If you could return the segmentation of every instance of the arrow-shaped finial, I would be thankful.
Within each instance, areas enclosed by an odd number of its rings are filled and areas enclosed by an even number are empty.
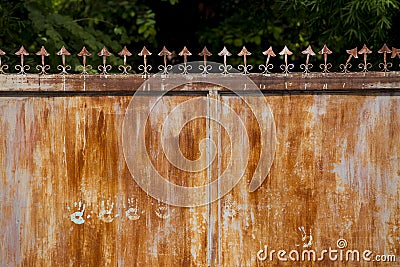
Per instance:
[[[86,58],[90,56],[91,56],[91,52],[90,54],[88,50],[87,50],[85,46],[84,46],[80,52],[79,51],[78,56],[83,58],[83,65],[79,67],[82,69],[82,73],[80,74],[88,74],[87,70],[91,70],[92,68],[92,66],[90,65],[86,65]]]
[[[320,67],[323,73],[328,73],[332,66],[332,64],[331,63],[327,63],[327,59],[328,55],[333,53],[327,46],[325,43],[323,47],[318,53],[324,56],[324,64],[320,64]]]
[[[289,70],[294,68],[294,64],[288,64],[288,56],[294,54],[287,48],[286,44],[285,46],[281,52],[279,54],[284,56],[285,62],[285,64],[282,64],[280,67],[283,72],[286,76],[289,72]]]
[[[188,74],[188,70],[191,70],[192,68],[192,66],[191,65],[187,65],[187,56],[188,56],[192,55],[190,51],[188,50],[186,46],[184,46],[184,47],[180,53],[179,52],[179,56],[183,56],[184,57],[184,61],[183,65],[179,65],[178,68],[179,69],[182,71],[182,74]]]
[[[397,55],[400,59],[400,49],[392,47],[392,54],[391,58],[395,58]]]
[[[127,65],[127,57],[132,56],[132,53],[128,50],[126,46],[124,46],[122,50],[118,53],[119,56],[123,56],[123,65],[118,66],[118,69],[123,73],[121,74],[127,75],[130,70],[131,70],[131,66],[129,65]]]
[[[168,65],[167,62],[167,57],[172,55],[172,53],[165,47],[167,46],[163,46],[162,50],[158,53],[158,55],[163,57],[163,65],[159,65],[158,68],[162,73],[163,75],[167,75],[170,69],[172,69],[172,65]]]
[[[27,72],[30,68],[30,66],[28,65],[24,65],[24,56],[26,56],[30,54],[25,50],[24,46],[20,46],[22,47],[15,53],[15,55],[20,56],[20,60],[21,64],[20,65],[16,65],[15,68],[17,71],[19,70],[18,74],[23,75],[25,75],[26,74],[25,69]]]
[[[179,56],[183,56],[184,58],[184,63],[188,62],[187,61],[187,56],[188,56],[192,55],[190,51],[188,50],[186,46],[184,46],[184,47],[180,53],[179,52]]]
[[[341,71],[346,74],[350,72],[349,70],[352,66],[352,64],[350,62],[353,57],[356,58],[358,58],[357,49],[357,47],[354,48],[350,50],[346,50],[347,54],[349,54],[349,56],[345,64],[340,64],[339,68],[343,70]]]
[[[305,64],[301,64],[300,67],[302,69],[304,69],[304,73],[307,75],[310,71],[309,68],[310,70],[313,66],[313,65],[309,63],[309,60],[310,56],[314,56],[316,55],[311,46],[312,45],[309,45],[306,50],[302,51],[302,54],[307,55],[306,59],[306,63]]]
[[[372,51],[368,49],[368,47],[364,44],[362,49],[358,52],[358,54],[363,55],[364,63],[360,63],[359,66],[359,67],[364,73],[369,71],[367,70],[372,67],[372,65],[371,63],[367,63],[367,55],[372,53]]]
[[[8,69],[8,65],[4,65],[3,66],[1,57],[5,55],[6,53],[2,50],[0,48],[0,74],[5,74],[4,70]]]
[[[225,46],[224,47],[218,54],[219,56],[223,56],[224,60],[224,65],[220,65],[219,68],[222,72],[223,75],[225,75],[229,74],[229,70],[233,68],[232,67],[231,65],[227,65],[227,57],[232,55],[227,49]]]
[[[200,64],[199,69],[203,71],[202,72],[203,75],[209,74],[209,72],[212,68],[212,66],[211,65],[207,65],[207,57],[212,55],[212,53],[204,46],[203,50],[199,53],[199,56],[203,56],[203,64],[205,65],[201,65]]]
[[[37,65],[36,68],[39,72],[40,75],[48,73],[45,71],[50,69],[50,66],[49,65],[45,65],[45,57],[50,55],[46,50],[44,46],[40,47],[42,48],[35,54],[41,56],[41,61],[42,65]]]
[[[138,55],[141,56],[143,56],[143,65],[140,65],[138,68],[143,71],[142,76],[144,78],[148,77],[150,73],[149,72],[152,68],[152,66],[151,65],[147,65],[147,56],[150,56],[152,53],[144,46],[141,51]]]
[[[101,56],[103,60],[103,65],[99,65],[98,68],[98,69],[103,75],[107,75],[108,73],[112,68],[112,66],[106,64],[107,57],[111,56],[112,54],[108,51],[106,47],[103,47],[101,51],[98,54],[98,56]]]
[[[238,56],[243,56],[243,65],[239,65],[238,68],[240,70],[242,70],[242,74],[249,74],[249,72],[252,68],[252,65],[247,65],[247,56],[251,55],[251,52],[248,51],[244,45],[242,49],[238,54]]]
[[[386,42],[379,51],[378,49],[378,53],[383,54],[384,61],[378,65],[382,69],[382,71],[387,72],[389,71],[389,68],[393,67],[391,62],[388,63],[387,60],[387,54],[393,53],[392,52],[386,44]]]
[[[59,74],[64,74],[62,75],[68,74],[67,70],[70,70],[72,66],[66,65],[66,56],[70,56],[71,55],[69,51],[68,52],[64,45],[56,54],[62,57],[62,65],[58,65],[56,68],[62,72]]]
[[[264,70],[263,69],[265,70],[262,72],[264,75],[272,73],[268,70],[272,70],[273,69],[273,65],[269,63],[270,59],[270,57],[275,57],[276,55],[273,50],[272,46],[271,46],[265,51],[261,53],[264,53],[262,54],[267,56],[266,63],[265,65],[261,64],[259,67],[260,70]]]

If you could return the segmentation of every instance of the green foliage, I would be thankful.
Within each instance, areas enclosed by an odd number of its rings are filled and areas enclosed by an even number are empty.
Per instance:
[[[391,29],[399,11],[400,1],[396,0],[271,0],[256,0],[252,1],[238,0],[233,2],[225,3],[218,12],[223,15],[219,18],[218,23],[211,30],[205,29],[198,34],[202,42],[213,42],[212,46],[219,49],[225,44],[232,53],[239,51],[244,44],[253,54],[249,59],[250,64],[260,63],[263,59],[260,48],[265,49],[272,45],[276,53],[286,45],[295,53],[293,60],[300,60],[301,53],[310,43],[316,50],[321,48],[326,43],[334,52],[336,61],[342,61],[345,56],[345,49],[350,49],[356,46],[361,46],[364,42],[371,48],[377,50],[386,42],[393,42]],[[235,64],[241,59],[236,59]]]
[[[74,70],[81,60],[76,56],[84,45],[92,54],[87,63],[97,67],[101,60],[97,55],[104,45],[114,54],[118,53],[124,45],[138,49],[132,52],[137,54],[145,43],[157,44],[155,15],[149,6],[139,1],[76,0],[20,0],[13,3],[5,2],[0,5],[0,24],[4,30],[0,35],[0,48],[7,52],[9,61],[16,62],[19,58],[11,56],[22,44],[33,55],[27,57],[27,62],[35,66],[34,52],[38,51],[43,44],[52,55],[48,58],[52,66],[60,65],[60,57],[53,55],[64,45],[73,55],[67,58],[68,63],[72,65]],[[110,63],[114,65],[121,64],[121,59],[117,57],[110,57]],[[170,0],[170,4],[176,4],[177,0]]]

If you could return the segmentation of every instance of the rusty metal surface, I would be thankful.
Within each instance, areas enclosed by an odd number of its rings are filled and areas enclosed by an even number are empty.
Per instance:
[[[269,246],[270,251],[274,249],[296,250],[336,248],[336,241],[341,238],[346,239],[351,249],[379,251],[399,255],[400,247],[400,174],[399,153],[400,137],[397,133],[400,129],[400,98],[387,95],[376,96],[300,95],[268,96],[267,100],[273,111],[277,129],[278,142],[275,160],[267,180],[260,189],[250,194],[247,189],[258,153],[257,148],[257,136],[253,136],[251,141],[254,148],[247,175],[234,190],[220,201],[220,225],[221,233],[219,241],[222,266],[268,266],[275,264],[286,266],[301,265],[296,262],[278,262],[276,255],[273,261],[257,262],[254,252]],[[241,100],[233,96],[223,96],[221,100],[232,106],[246,118],[251,132],[257,132],[256,124],[248,109],[244,108]],[[313,263],[308,262],[301,266],[372,266],[371,264],[357,262],[349,263],[326,261]],[[224,148],[229,141],[223,135],[222,140]],[[380,264],[376,266],[392,266],[394,263]],[[222,168],[226,165],[228,158],[224,158]],[[229,151],[222,151],[226,156]]]
[[[243,117],[249,134],[251,153],[244,179],[228,195],[208,206],[188,208],[166,206],[144,193],[133,180],[124,160],[121,135],[123,119],[132,96],[95,95],[100,92],[134,92],[144,80],[141,76],[121,75],[100,76],[92,75],[51,75],[0,75],[0,171],[1,175],[0,196],[0,266],[208,266],[322,266],[373,266],[369,263],[317,262],[300,263],[257,260],[257,252],[267,244],[272,249],[324,249],[335,247],[337,239],[346,239],[350,248],[400,256],[400,102],[398,73],[369,73],[365,77],[363,73],[343,75],[339,74],[294,74],[273,76],[251,75],[251,79],[266,93],[265,98],[271,107],[276,124],[277,144],[275,158],[268,178],[257,191],[250,193],[247,189],[259,155],[259,126],[247,107],[237,96],[223,94],[226,89],[204,84],[192,84],[176,89],[183,94],[165,96],[147,122],[147,147],[153,163],[161,173],[175,183],[196,186],[210,181],[226,168],[229,157],[229,137],[219,126],[201,118],[190,122],[180,132],[180,147],[187,158],[193,160],[199,157],[198,143],[209,135],[219,147],[219,156],[209,169],[198,173],[186,173],[172,166],[161,152],[161,124],[176,105],[194,97],[190,92],[206,92],[208,97],[218,99],[227,104]],[[84,91],[93,92],[91,96],[71,94]],[[218,113],[218,108],[214,106],[209,111]],[[378,266],[394,266],[392,262]],[[21,94],[35,91],[35,95]]]
[[[0,99],[1,125],[0,131],[1,171],[1,233],[0,266],[187,266],[191,264],[205,267],[206,237],[208,218],[207,207],[187,209],[166,206],[149,197],[138,188],[126,167],[122,151],[120,131],[125,109],[131,97],[74,97],[70,98],[4,98]],[[205,120],[190,123],[183,131],[182,146],[187,157],[196,157],[196,151],[191,150],[191,144],[205,137]],[[161,155],[154,155],[154,164],[171,178],[178,177],[179,182],[206,181],[205,173],[193,174],[183,174],[169,165]],[[158,146],[159,122],[166,115],[160,112],[150,119],[148,146]],[[159,108],[166,111],[188,97],[165,97],[166,104]]]
[[[314,73],[308,73],[307,77],[300,73],[294,73],[287,76],[284,74],[275,74],[267,76],[259,74],[251,74],[247,76],[262,90],[268,92],[278,91],[283,92],[302,91],[306,93],[317,91],[329,92],[334,91],[362,93],[366,93],[377,90],[391,92],[397,92],[400,87],[400,72],[369,72],[367,76],[362,73],[350,73],[346,75],[339,73],[322,74]],[[52,75],[39,75],[29,74],[27,75],[0,75],[0,94],[3,92],[22,92],[26,91],[37,92],[125,92],[134,92],[147,80],[140,75],[60,75],[56,74]],[[176,91],[202,91],[207,92],[210,88],[205,84],[191,84],[189,80],[187,86],[176,89]],[[206,77],[209,84],[222,78],[220,74],[210,74]],[[233,81],[242,79],[240,75],[226,75],[225,77]],[[145,88],[149,91],[160,91],[160,88]],[[218,88],[218,91],[229,91],[225,88]],[[225,66],[229,68],[230,64]]]

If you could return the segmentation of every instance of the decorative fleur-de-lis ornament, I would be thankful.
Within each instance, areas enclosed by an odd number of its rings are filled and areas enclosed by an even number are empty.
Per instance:
[[[6,53],[2,50],[0,48],[0,74],[5,74],[4,70],[8,69],[8,65],[2,64],[2,59],[1,57],[5,55]]]
[[[61,71],[60,74],[65,75],[69,73],[67,71],[71,70],[71,66],[70,65],[66,65],[66,56],[70,56],[71,55],[63,45],[62,48],[55,54],[62,57],[62,65],[58,65],[57,68],[57,69]]]
[[[294,64],[288,64],[288,56],[293,54],[287,47],[286,45],[280,53],[278,54],[283,55],[284,55],[285,64],[282,64],[280,67],[284,74],[286,75],[291,72],[288,71],[294,68]]]
[[[340,64],[339,66],[341,70],[342,68],[342,72],[346,74],[350,72],[349,70],[352,66],[352,64],[350,62],[353,57],[356,58],[358,58],[357,49],[357,47],[350,50],[346,50],[347,54],[349,54],[349,56],[345,64]]]
[[[111,72],[112,67],[111,65],[107,65],[106,61],[108,57],[112,55],[107,49],[106,47],[103,47],[101,51],[98,54],[98,56],[101,56],[103,61],[102,62],[103,64],[98,66],[98,70],[104,75],[107,75],[110,70]]]
[[[324,64],[320,64],[320,66],[319,66],[323,73],[329,73],[329,69],[333,68],[332,67],[332,64],[327,62],[328,55],[333,53],[327,46],[325,43],[323,47],[318,53],[322,55],[323,55],[324,59]]]
[[[82,58],[83,65],[79,66],[80,70],[81,68],[82,70],[81,74],[88,74],[88,70],[90,71],[92,68],[92,66],[86,64],[87,57],[91,56],[91,55],[85,47],[85,45],[77,56],[83,57]]]
[[[152,66],[147,64],[147,56],[150,56],[152,53],[144,46],[139,54],[137,55],[142,56],[143,56],[143,65],[139,65],[138,69],[142,71],[142,76],[143,78],[147,78],[150,74],[149,71],[151,71],[152,67]]]
[[[29,54],[22,45],[21,47],[15,54],[15,55],[20,56],[20,65],[16,65],[15,68],[18,72],[19,75],[26,75],[26,72],[24,71],[28,71],[30,68],[30,66],[24,64],[24,56],[30,55]]]
[[[190,51],[188,50],[186,46],[184,46],[184,47],[180,53],[179,52],[179,56],[183,56],[184,57],[184,61],[183,65],[178,65],[178,69],[182,71],[181,75],[182,74],[187,75],[189,70],[193,69],[191,65],[187,65],[187,56],[188,56],[192,55]]]
[[[224,47],[218,54],[219,56],[223,56],[224,60],[224,64],[219,66],[219,70],[223,72],[221,74],[225,75],[229,74],[229,72],[232,68],[232,66],[231,65],[227,65],[227,57],[232,55],[227,49],[224,45]]]
[[[367,55],[372,53],[372,51],[368,49],[368,47],[364,44],[362,49],[357,53],[364,56],[363,57],[364,62],[359,64],[359,68],[363,70],[361,71],[365,73],[368,72],[368,69],[372,68],[372,64],[367,62]]]
[[[172,65],[168,65],[167,62],[167,56],[173,55],[172,54],[164,45],[163,48],[158,54],[158,55],[163,57],[163,65],[159,65],[158,68],[161,72],[162,75],[167,75],[170,70],[172,69]]]
[[[123,65],[119,65],[118,68],[124,75],[128,75],[128,72],[132,69],[130,65],[127,65],[127,57],[132,56],[132,53],[128,50],[126,46],[124,46],[124,47],[118,54],[118,55],[123,56]]]
[[[267,56],[266,62],[264,66],[263,64],[259,65],[259,67],[260,70],[265,70],[261,73],[265,75],[272,73],[270,71],[268,71],[273,69],[273,64],[271,64],[269,63],[270,59],[270,57],[275,57],[276,55],[273,50],[271,45],[267,50],[262,53]]]
[[[251,55],[251,52],[248,51],[244,45],[238,56],[243,56],[243,65],[239,65],[238,68],[240,70],[242,70],[242,74],[244,74],[246,75],[250,73],[249,71],[254,67],[252,65],[247,65],[247,56]]]
[[[203,65],[199,65],[199,70],[203,71],[200,73],[204,75],[209,74],[209,71],[213,70],[211,65],[207,65],[207,57],[212,55],[212,53],[207,50],[206,45],[201,52],[200,51],[199,56],[203,56]]]
[[[392,59],[396,57],[397,55],[400,59],[400,49],[392,47],[392,53],[391,57]]]
[[[37,65],[36,68],[39,72],[39,75],[47,74],[46,70],[49,70],[50,68],[50,66],[45,64],[45,57],[50,55],[46,50],[44,46],[42,46],[40,50],[36,53],[36,55],[41,56],[41,65]]]
[[[383,54],[383,62],[381,63],[379,63],[379,68],[381,68],[383,72],[389,72],[389,68],[393,67],[391,62],[387,62],[387,54],[393,53],[392,52],[385,43],[379,51],[378,49],[378,53]]]
[[[310,70],[313,66],[313,64],[309,63],[310,56],[314,56],[316,55],[311,46],[312,45],[309,45],[306,50],[302,51],[302,54],[307,55],[305,64],[301,64],[300,67],[300,68],[304,70],[303,74],[304,73],[306,75],[311,72],[310,71]]]

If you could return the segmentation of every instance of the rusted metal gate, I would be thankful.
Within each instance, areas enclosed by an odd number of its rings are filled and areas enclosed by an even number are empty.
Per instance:
[[[200,156],[198,143],[206,137],[212,138],[218,146],[218,155],[207,170],[196,173],[186,173],[174,167],[162,153],[160,123],[175,106],[189,99],[204,96],[218,99],[232,108],[243,118],[249,135],[250,157],[244,177],[232,191],[221,199],[206,206],[188,208],[168,206],[147,195],[134,181],[125,162],[122,146],[122,130],[125,113],[133,93],[144,81],[140,76],[105,75],[50,75],[0,76],[0,149],[1,153],[0,226],[0,266],[276,266],[369,266],[379,264],[374,262],[327,258],[319,261],[323,249],[373,251],[368,257],[400,254],[400,170],[399,157],[400,145],[400,79],[397,73],[370,73],[345,76],[340,74],[280,75],[249,75],[261,90],[274,115],[277,142],[274,162],[266,181],[254,192],[249,192],[248,184],[259,156],[259,126],[240,98],[221,87],[190,84],[163,97],[162,105],[149,119],[146,128],[148,150],[159,173],[178,184],[194,186],[206,183],[227,166],[230,145],[227,134],[205,118],[191,121],[182,128],[180,146],[184,155],[193,160]],[[317,259],[301,261],[302,251],[317,250]],[[282,261],[291,251],[298,251],[300,260]],[[378,266],[396,266],[392,261]],[[286,250],[287,254],[278,256],[278,250]]]

